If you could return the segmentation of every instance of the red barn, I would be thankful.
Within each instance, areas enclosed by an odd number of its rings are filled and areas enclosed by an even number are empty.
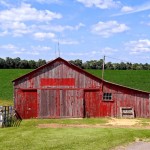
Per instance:
[[[13,81],[14,89],[14,106],[15,108],[22,118],[26,119],[29,118],[67,118],[101,117],[109,116],[114,117],[119,117],[125,115],[131,115],[133,114],[137,117],[150,117],[150,93],[138,90],[133,89],[112,83],[106,81],[96,77],[61,58],[57,58],[43,66],[25,75],[18,78]]]

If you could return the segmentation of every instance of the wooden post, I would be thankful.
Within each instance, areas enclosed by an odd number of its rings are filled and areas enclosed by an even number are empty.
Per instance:
[[[104,75],[105,63],[105,54],[103,60],[102,73],[102,80],[104,80]]]
[[[105,54],[103,60],[102,73],[102,93],[103,91],[103,85],[104,75],[105,63]]]

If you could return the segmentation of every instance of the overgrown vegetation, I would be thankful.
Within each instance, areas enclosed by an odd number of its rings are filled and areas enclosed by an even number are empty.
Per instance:
[[[45,123],[52,123],[53,121],[60,123],[60,121],[64,122],[69,124],[70,120],[60,120],[42,119],[44,120],[39,119],[39,120],[34,119],[32,120],[23,120],[20,127],[18,128],[13,127],[11,128],[0,128],[0,149],[7,150],[11,150],[15,149],[22,150],[26,149],[35,150],[42,150],[40,149],[49,150],[83,150],[81,149],[88,150],[108,150],[120,145],[135,141],[137,139],[149,139],[150,137],[150,130],[139,129],[121,128],[73,128],[75,127],[67,128],[41,128],[37,127],[38,124]],[[86,119],[86,121],[83,119],[77,121],[77,124],[92,122],[98,123],[103,122],[103,119],[94,119]],[[70,122],[74,122],[77,120],[74,120]]]

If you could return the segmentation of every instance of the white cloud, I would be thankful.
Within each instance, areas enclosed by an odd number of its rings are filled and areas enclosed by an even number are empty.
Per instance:
[[[130,50],[130,54],[135,54],[139,53],[150,52],[150,40],[148,39],[142,39],[135,41],[131,41],[125,44],[126,45],[126,49]]]
[[[5,36],[9,34],[7,30],[0,32],[0,36],[3,37],[1,36]]]
[[[14,51],[18,49],[15,45],[11,44],[7,44],[5,45],[0,45],[0,49],[3,50],[5,50]]]
[[[37,2],[42,3],[47,3],[48,4],[55,3],[59,4],[63,2],[60,0],[36,0]]]
[[[97,7],[101,9],[105,9],[118,6],[119,3],[112,0],[77,0],[77,1],[82,3],[87,7],[93,7],[93,6]]]
[[[16,46],[12,44],[8,44],[4,45],[0,45],[0,49],[4,51],[8,51],[9,53],[17,55],[15,54],[19,55],[20,54],[35,55],[40,55],[41,52],[42,54],[43,50],[45,52],[46,51],[50,51],[51,49],[51,47],[38,45],[36,46],[32,46],[34,45],[29,46],[29,48],[28,49],[23,47]]]
[[[102,54],[106,55],[110,55],[118,51],[118,50],[113,48],[107,47],[106,47],[102,49],[101,52]]]
[[[15,36],[20,36],[28,34],[33,34],[38,31],[39,31],[39,29],[34,27],[39,27],[34,25],[33,26],[33,22],[35,25],[38,21],[38,25],[43,24],[47,24],[45,23],[49,22],[54,19],[59,19],[63,16],[61,14],[49,11],[50,10],[39,10],[35,8],[31,7],[31,5],[29,4],[22,3],[21,6],[0,11],[0,25],[1,31],[0,36],[4,36],[8,34]],[[52,36],[52,34],[47,34],[48,37]]]
[[[135,13],[143,11],[150,10],[150,3],[148,3],[150,2],[146,3],[142,5],[133,7],[127,6],[123,6],[120,13],[112,15],[113,16],[118,16],[122,15]]]
[[[5,0],[0,0],[0,5],[7,7],[10,7],[12,5],[10,4]]]
[[[87,7],[93,7],[93,6],[97,7],[101,9],[106,9],[110,8],[119,7],[117,6],[121,3],[119,1],[109,0],[76,0],[81,3],[82,3]]]
[[[124,32],[130,29],[129,28],[129,27],[124,24],[120,24],[116,21],[110,21],[106,22],[99,22],[96,24],[92,26],[92,33],[99,35],[106,38],[109,37],[114,34]]]
[[[34,50],[41,52],[42,51],[47,51],[51,50],[51,47],[47,46],[43,46],[39,45],[37,46],[31,46],[31,49]]]
[[[80,28],[86,26],[82,23],[80,23],[74,26],[67,25],[61,26],[63,25],[51,24],[51,20],[63,18],[61,17],[63,16],[59,13],[57,13],[47,10],[39,10],[35,8],[33,8],[30,4],[22,3],[20,6],[11,8],[9,9],[0,11],[0,36],[13,35],[11,36],[18,37],[16,36],[30,35],[36,39],[43,40],[47,38],[51,39],[55,37],[55,34],[51,32],[63,32],[66,30],[71,30],[69,31],[75,30],[79,30]],[[43,0],[42,0],[41,2],[47,2]],[[50,1],[52,2],[57,1],[53,0],[55,1]],[[26,1],[28,0],[24,0],[24,2]],[[67,42],[70,43],[72,42]]]
[[[71,39],[63,39],[57,40],[59,39],[53,39],[53,42],[57,42],[58,43],[59,41],[59,44],[66,45],[75,45],[79,44],[79,42]]]
[[[123,6],[121,10],[123,12],[129,12],[134,10],[132,7],[128,6]]]
[[[8,10],[4,10],[0,12],[0,20],[1,22],[5,21],[6,23],[6,21],[10,22],[17,21],[15,22],[30,21],[34,21],[39,22],[46,21],[50,21],[54,19],[59,19],[63,16],[61,14],[52,12],[53,11],[45,10],[38,10],[35,8],[31,7],[31,5],[29,4],[22,3],[20,7],[16,8],[12,8]]]
[[[98,50],[94,50],[85,52],[77,52],[63,53],[63,54],[71,56],[84,56],[93,57],[93,58],[97,56],[110,55],[118,51],[118,50],[113,48],[107,47],[105,47]]]
[[[34,25],[33,27],[40,30],[50,31],[57,32],[62,32],[66,30],[79,30],[80,28],[86,26],[82,23],[77,24],[79,25],[74,26],[64,25],[66,26],[58,25],[53,25],[49,24],[43,25],[37,25],[39,26]]]
[[[55,37],[55,34],[53,33],[39,32],[35,33],[34,34],[33,36],[37,39],[40,40],[48,39],[51,39]]]

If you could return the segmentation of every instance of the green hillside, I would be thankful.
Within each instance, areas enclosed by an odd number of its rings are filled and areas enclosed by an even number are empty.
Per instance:
[[[29,69],[0,69],[0,105],[4,105],[10,104],[12,102],[13,96],[13,87],[12,80],[13,80],[33,70]],[[3,102],[5,99],[5,103],[3,104]]]
[[[149,91],[150,93],[150,70],[105,70],[104,73],[104,79],[108,81],[109,81],[126,86],[137,89],[145,91]],[[98,77],[101,77],[102,75],[102,71],[100,70],[94,70],[88,69],[90,70],[85,70],[87,71],[94,75]]]
[[[126,71],[120,70],[106,70],[104,73],[104,79],[106,80],[120,84],[134,88],[146,91],[150,91],[150,71],[144,70],[124,70]],[[12,80],[13,80],[33,70],[31,69],[0,69],[0,104],[2,104],[2,101],[7,100],[8,102],[12,101],[13,97],[13,89]],[[102,70],[85,70],[87,71],[98,77],[101,77],[102,72],[100,71]]]

